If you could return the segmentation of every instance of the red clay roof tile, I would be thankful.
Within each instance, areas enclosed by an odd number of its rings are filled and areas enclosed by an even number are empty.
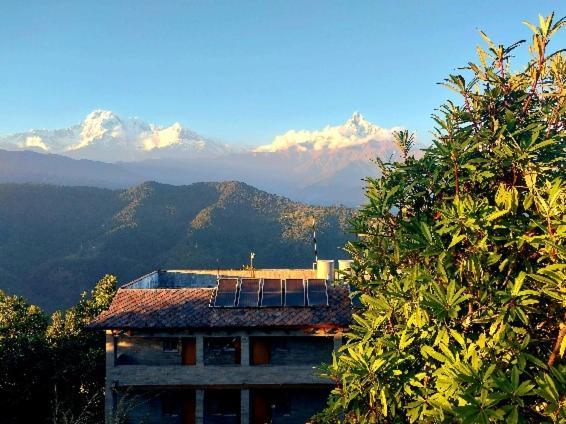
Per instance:
[[[329,307],[278,307],[246,308],[218,308],[209,306],[210,300],[216,290],[212,288],[135,289],[119,288],[109,309],[102,313],[89,324],[90,329],[158,329],[181,328],[194,329],[217,328],[276,327],[280,328],[318,326],[346,326],[350,323],[352,311],[348,288],[330,287],[328,291],[329,295]]]

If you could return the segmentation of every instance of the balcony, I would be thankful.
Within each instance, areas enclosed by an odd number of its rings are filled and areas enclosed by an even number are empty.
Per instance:
[[[322,385],[333,384],[329,380],[318,376],[316,366],[261,366],[231,365],[215,366],[211,365],[205,366],[200,365],[192,366],[165,365],[161,366],[149,365],[118,365],[108,370],[107,378],[112,381],[116,381],[121,386],[169,386],[173,385],[196,386],[217,386],[234,385],[238,386],[255,385]]]

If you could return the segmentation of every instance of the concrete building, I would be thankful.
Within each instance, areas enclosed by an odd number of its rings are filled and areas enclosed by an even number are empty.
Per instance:
[[[332,361],[332,352],[342,344],[342,335],[351,320],[351,305],[348,288],[326,279],[317,278],[315,270],[283,270],[227,271],[156,271],[119,288],[111,306],[91,324],[91,328],[104,330],[106,334],[106,422],[148,423],[303,423],[325,406],[332,382],[319,376],[317,370],[319,364]]]

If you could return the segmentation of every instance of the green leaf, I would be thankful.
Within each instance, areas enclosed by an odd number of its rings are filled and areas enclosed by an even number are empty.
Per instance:
[[[381,389],[380,394],[381,401],[382,405],[382,414],[385,416],[387,416],[388,410],[387,401],[385,391],[385,389]]]
[[[466,238],[466,235],[464,234],[455,234],[452,238],[450,245],[449,244],[448,249],[452,248],[453,247],[461,241]]]

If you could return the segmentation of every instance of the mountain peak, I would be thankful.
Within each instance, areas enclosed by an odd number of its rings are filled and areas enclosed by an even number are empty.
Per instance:
[[[360,112],[356,111],[355,111],[346,123],[346,124],[359,125],[365,125],[370,123],[363,117],[363,116]]]
[[[301,152],[312,150],[337,149],[359,145],[363,145],[373,141],[376,142],[389,144],[393,138],[391,133],[399,128],[382,128],[367,121],[362,114],[356,111],[352,115],[344,124],[335,126],[328,126],[320,130],[311,131],[307,130],[291,130],[281,135],[277,136],[271,144],[258,147],[255,152],[272,152],[292,150],[293,149]]]
[[[81,125],[82,128],[79,142],[69,147],[69,150],[77,150],[88,146],[97,140],[100,140],[106,137],[115,138],[122,136],[125,130],[122,120],[114,113],[112,111],[97,109],[88,114]]]
[[[86,116],[83,122],[87,122],[105,120],[109,120],[118,119],[117,115],[113,112],[109,110],[99,109],[95,109]]]
[[[29,132],[9,135],[0,138],[0,147],[12,150],[33,150],[66,155],[74,158],[99,160],[108,162],[171,158],[214,157],[236,150],[200,135],[186,128],[181,123],[176,122],[169,126],[150,124],[135,117],[123,117],[110,110],[96,109],[88,114],[81,123],[65,129],[49,130],[33,130]]]

